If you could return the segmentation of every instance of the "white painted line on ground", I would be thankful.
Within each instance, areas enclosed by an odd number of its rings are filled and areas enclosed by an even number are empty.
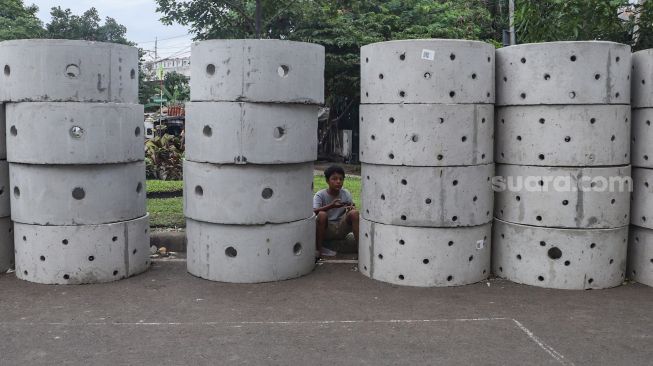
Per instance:
[[[77,327],[82,326],[191,326],[195,325],[206,326],[226,326],[238,328],[249,325],[318,325],[341,324],[408,324],[454,322],[497,321],[510,321],[518,328],[532,341],[559,363],[565,366],[574,366],[573,362],[569,361],[552,347],[545,343],[519,321],[513,318],[499,317],[483,317],[479,318],[429,319],[400,319],[378,320],[326,320],[304,321],[249,321],[227,322],[147,322],[143,321],[135,322],[100,322],[78,323],[54,322],[44,323],[22,322],[0,322],[0,325],[55,326],[73,326]]]
[[[240,325],[315,325],[338,324],[365,324],[406,323],[426,323],[449,322],[497,321],[498,320],[512,320],[509,318],[503,318],[498,317],[494,318],[469,318],[447,319],[401,319],[379,320],[327,320],[305,321],[250,321],[228,322],[147,322],[143,321],[135,322],[99,322],[77,323],[53,322],[44,323],[22,322],[0,322],[0,325],[24,325],[37,326],[41,325],[52,326],[149,326],[175,326],[198,325],[223,325],[227,326]]]
[[[521,323],[515,319],[511,319],[517,326],[520,329],[534,342],[541,348],[545,351],[561,364],[568,366],[572,366],[575,364],[565,359],[565,357],[550,346],[542,341],[536,336],[527,328]]]

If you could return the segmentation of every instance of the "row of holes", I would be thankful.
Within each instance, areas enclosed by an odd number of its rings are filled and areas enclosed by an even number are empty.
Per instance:
[[[410,139],[413,142],[418,142],[419,140],[419,135],[415,134],[413,134]],[[374,141],[376,140],[376,137],[373,133],[371,136],[370,134],[370,139]],[[466,142],[467,140],[467,136],[462,136],[461,140],[462,142]]]
[[[425,72],[423,75],[424,79],[430,79],[432,76],[433,75],[429,72]],[[477,74],[472,72],[471,77],[474,80],[478,79],[477,78]],[[384,74],[382,73],[380,73],[378,77],[382,80],[384,79]]]
[[[279,77],[283,78],[287,77],[290,71],[290,67],[287,65],[280,65],[277,69],[277,73]],[[214,75],[216,71],[216,66],[213,64],[208,64],[206,67],[206,74],[210,76]]]
[[[236,248],[232,246],[225,248],[225,255],[230,258],[234,258],[237,257],[238,253]],[[301,243],[298,242],[293,245],[293,255],[298,256],[302,254],[303,248]]]
[[[404,246],[406,243],[407,242],[403,239],[399,239],[397,242],[399,245]],[[455,245],[455,242],[452,240],[449,240],[447,244],[450,248],[451,247]],[[364,235],[367,238],[369,238],[369,233],[365,232]],[[487,236],[484,236],[484,241],[487,240]]]
[[[272,188],[267,187],[262,190],[261,195],[263,199],[269,199],[273,196],[274,192]],[[204,190],[203,192],[203,187],[200,185],[196,185],[194,190],[196,195],[201,196],[203,196]]]
[[[399,55],[399,59],[402,61],[405,61],[406,59],[406,53],[404,52]],[[452,61],[455,60],[456,56],[454,53],[450,53],[449,57]],[[487,57],[487,62],[490,63],[491,61],[491,57]],[[369,59],[367,56],[365,62],[368,63],[369,63]]]
[[[286,128],[278,126],[280,127],[274,127],[273,134],[274,138],[279,139],[286,135],[287,131]],[[213,132],[211,126],[207,125],[205,125],[202,131],[203,135],[207,137],[211,137]]]
[[[388,120],[388,121],[390,124],[394,124],[396,121],[397,120],[393,117],[389,117]],[[442,117],[440,117],[435,120],[441,124],[445,123],[445,119]],[[486,118],[482,118],[481,121],[482,125],[483,124],[486,122]],[[364,117],[361,117],[361,122],[364,121]]]
[[[75,64],[68,64],[65,69],[64,71],[64,75],[69,78],[73,79],[77,78],[80,74],[81,72],[79,66]],[[4,68],[4,75],[8,77],[11,75],[11,68],[9,65],[5,65]],[[130,77],[133,81],[136,77],[136,73],[135,69],[131,69],[130,73]]]
[[[564,200],[561,202],[563,206],[567,206],[569,203],[569,201],[568,200]],[[518,194],[516,197],[515,195],[515,200],[519,202],[520,200],[521,202],[521,198]],[[614,205],[616,203],[616,199],[612,198],[610,203]],[[501,214],[503,214],[503,210],[500,210]]]
[[[70,128],[69,133],[71,137],[76,138],[80,138],[85,134],[85,130],[82,127],[78,126],[74,126]],[[18,132],[16,127],[17,126],[13,125],[10,128],[10,135],[13,136],[17,136]],[[141,132],[141,128],[140,127],[136,127],[134,131],[134,135],[137,137],[140,136]]]
[[[569,94],[568,93],[570,99],[575,99],[577,95],[578,94],[574,91],[570,91]],[[527,94],[524,92],[520,93],[520,99],[525,99],[527,98]],[[620,97],[620,93],[618,92],[615,93],[615,98],[619,98]]]
[[[404,98],[408,95],[407,94],[404,90],[399,90],[398,95],[399,97]],[[449,94],[450,97],[453,98],[456,96],[456,92],[454,91],[450,91]],[[491,97],[491,93],[489,92],[488,91],[486,95],[488,99],[489,98]],[[365,96],[368,97],[369,97],[369,92],[365,92]]]
[[[535,217],[536,221],[540,222],[543,221],[543,216],[539,215],[538,215]],[[500,210],[500,213],[503,217],[504,213],[503,210]],[[646,217],[642,217],[642,221],[646,221]],[[624,217],[625,218],[627,219],[628,218],[628,214],[625,214]],[[565,202],[567,200],[563,201],[563,205],[566,205]],[[567,203],[568,205],[568,200]],[[612,201],[614,201],[613,199]],[[614,205],[614,202],[613,203]]]
[[[72,197],[77,200],[81,200],[85,198],[85,192],[84,188],[80,187],[75,187],[72,191]],[[13,191],[15,199],[16,198],[20,198],[21,193],[19,187],[15,185]],[[136,187],[136,191],[139,195],[142,192],[143,188],[143,184],[139,182]],[[0,190],[0,194],[2,193]]]
[[[574,62],[577,60],[577,56],[575,55],[571,55],[570,57],[570,61],[573,62]],[[525,57],[522,57],[520,60],[521,63],[524,64],[528,61],[527,60]],[[620,57],[616,55],[615,60],[618,63],[620,61]]]

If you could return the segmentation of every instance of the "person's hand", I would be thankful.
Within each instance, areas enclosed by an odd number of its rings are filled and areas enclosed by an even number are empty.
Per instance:
[[[334,208],[340,208],[344,206],[346,206],[342,203],[341,199],[336,199],[331,203],[331,207]]]

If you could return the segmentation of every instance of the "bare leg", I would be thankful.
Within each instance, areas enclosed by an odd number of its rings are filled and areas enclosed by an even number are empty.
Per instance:
[[[358,242],[359,238],[359,212],[356,210],[351,210],[347,215],[347,220],[348,224],[352,227],[352,230],[354,234],[356,242]]]
[[[317,216],[316,239],[316,249],[318,252],[322,250],[322,245],[326,235],[326,231],[328,224],[328,214],[325,212],[319,212]]]

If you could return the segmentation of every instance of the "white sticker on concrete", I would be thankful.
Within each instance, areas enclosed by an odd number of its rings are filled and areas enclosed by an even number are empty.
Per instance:
[[[477,250],[480,250],[484,248],[485,244],[485,240],[483,239],[476,241],[476,246]]]
[[[435,56],[435,51],[433,50],[423,49],[421,58],[427,60],[433,61]]]

